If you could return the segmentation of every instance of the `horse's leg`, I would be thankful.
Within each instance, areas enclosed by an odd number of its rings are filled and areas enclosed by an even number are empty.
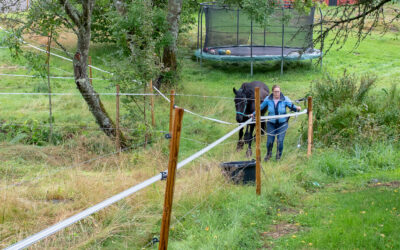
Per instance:
[[[247,126],[246,131],[245,139],[248,144],[248,148],[246,152],[246,155],[248,158],[252,156],[252,152],[251,145],[253,138],[253,133],[255,125],[253,124],[251,124]],[[248,128],[250,128],[250,131],[248,131]]]
[[[238,151],[242,150],[244,145],[243,136],[243,129],[242,127],[239,131],[239,139],[237,143],[237,147],[236,150]]]
[[[262,128],[261,133],[261,135],[266,135],[267,133],[266,125],[267,121],[265,120],[261,122],[261,130]],[[261,116],[264,116],[266,112],[266,111],[265,109],[262,113],[261,111]]]
[[[245,133],[244,138],[245,144],[248,144],[249,143],[251,139],[251,135],[249,133],[249,126],[251,125],[248,125],[247,124]],[[246,156],[249,157],[250,157],[249,154],[249,147],[246,152]],[[250,150],[251,152],[251,148],[250,146]]]
[[[261,135],[265,135],[266,133],[266,121],[264,121],[261,123],[261,127],[262,131],[261,129]]]

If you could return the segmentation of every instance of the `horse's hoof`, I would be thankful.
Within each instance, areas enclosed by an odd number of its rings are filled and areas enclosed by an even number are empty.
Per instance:
[[[246,153],[246,157],[249,158],[252,156],[252,151],[251,150],[247,150]]]
[[[238,142],[237,145],[236,151],[238,152],[239,151],[243,149],[244,143],[242,142]]]

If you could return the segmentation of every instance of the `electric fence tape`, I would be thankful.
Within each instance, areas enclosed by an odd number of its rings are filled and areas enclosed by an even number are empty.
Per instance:
[[[29,237],[6,248],[7,250],[16,249],[22,249],[27,247],[42,239],[47,237],[61,230],[70,225],[75,223],[104,208],[109,206],[118,201],[125,198],[142,189],[160,180],[163,175],[159,174],[122,192],[103,201],[79,213],[60,222]],[[231,136],[250,122],[252,120],[248,120],[248,121],[242,124],[222,137],[206,147],[182,161],[178,163],[177,169],[179,169],[210,150]]]

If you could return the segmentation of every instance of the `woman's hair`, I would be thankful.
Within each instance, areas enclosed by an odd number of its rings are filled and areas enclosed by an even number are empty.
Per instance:
[[[273,85],[272,90],[273,92],[275,88],[279,88],[280,90],[280,86],[278,85]]]

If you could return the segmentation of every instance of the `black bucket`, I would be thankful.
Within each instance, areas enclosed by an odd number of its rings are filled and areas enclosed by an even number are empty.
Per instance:
[[[255,180],[255,174],[256,162],[257,161],[254,160],[250,161],[245,161],[227,162],[221,163],[220,167],[221,167],[224,174],[226,176],[236,184],[254,184]]]

